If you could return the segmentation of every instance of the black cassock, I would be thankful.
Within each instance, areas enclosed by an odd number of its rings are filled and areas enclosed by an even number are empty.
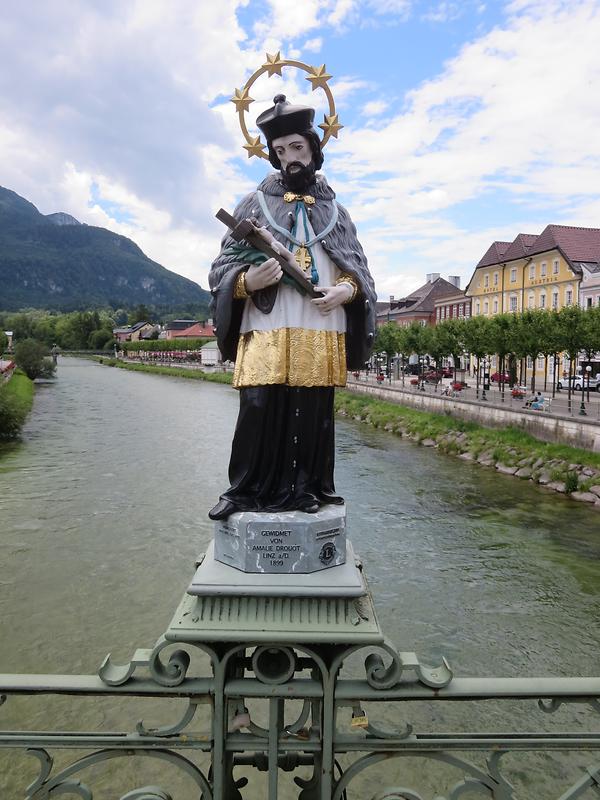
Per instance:
[[[283,385],[248,387],[240,389],[240,410],[233,440],[229,471],[230,488],[221,496],[242,510],[275,512],[298,509],[316,503],[325,504],[334,493],[334,454],[333,387],[292,387]]]

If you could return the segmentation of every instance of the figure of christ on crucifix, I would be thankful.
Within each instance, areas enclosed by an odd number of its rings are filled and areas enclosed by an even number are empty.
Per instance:
[[[209,275],[218,343],[224,358],[235,361],[233,384],[240,392],[240,410],[233,440],[229,471],[230,486],[208,515],[213,519],[223,519],[238,511],[301,511],[314,514],[324,503],[343,504],[334,487],[334,386],[345,386],[347,370],[362,369],[371,352],[375,328],[376,295],[368,265],[348,212],[338,202],[324,176],[315,174],[324,162],[320,139],[313,127],[314,108],[290,105],[282,94],[274,98],[274,106],[259,116],[257,124],[267,139],[270,162],[278,172],[269,174],[255,191],[244,198],[234,211],[235,219],[253,218],[262,229],[262,235],[285,260],[292,261],[306,273],[318,294],[312,298],[284,274],[278,261],[227,234]]]

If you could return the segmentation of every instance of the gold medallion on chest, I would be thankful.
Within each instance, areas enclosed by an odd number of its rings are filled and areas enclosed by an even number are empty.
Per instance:
[[[310,272],[312,265],[312,260],[310,252],[306,246],[302,245],[296,249],[294,256],[295,260],[300,268],[305,272]]]

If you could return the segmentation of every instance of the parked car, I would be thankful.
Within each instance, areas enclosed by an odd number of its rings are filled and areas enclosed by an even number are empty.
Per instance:
[[[506,383],[510,382],[510,374],[507,372],[496,372],[490,375],[490,380],[493,382],[502,382]]]
[[[453,375],[453,371],[450,367],[445,367],[439,370],[429,370],[424,374],[423,379],[427,382],[435,382],[443,378],[451,378]]]
[[[588,389],[588,377],[577,374],[579,375],[572,376],[570,380],[571,390],[580,391],[584,388]],[[600,375],[599,375],[589,377],[589,389],[592,391],[600,391]],[[565,379],[559,379],[557,382],[557,389],[567,388],[569,384],[569,378]]]

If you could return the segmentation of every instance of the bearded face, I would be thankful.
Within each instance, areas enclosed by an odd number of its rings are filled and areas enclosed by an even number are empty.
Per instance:
[[[315,168],[310,143],[305,136],[298,134],[293,134],[281,137],[272,140],[271,146],[280,163],[281,172],[286,188],[295,193],[304,193],[315,180]]]
[[[314,184],[315,178],[315,168],[312,160],[307,164],[303,164],[298,161],[293,161],[281,170],[284,183],[287,188],[294,193],[303,194]]]

